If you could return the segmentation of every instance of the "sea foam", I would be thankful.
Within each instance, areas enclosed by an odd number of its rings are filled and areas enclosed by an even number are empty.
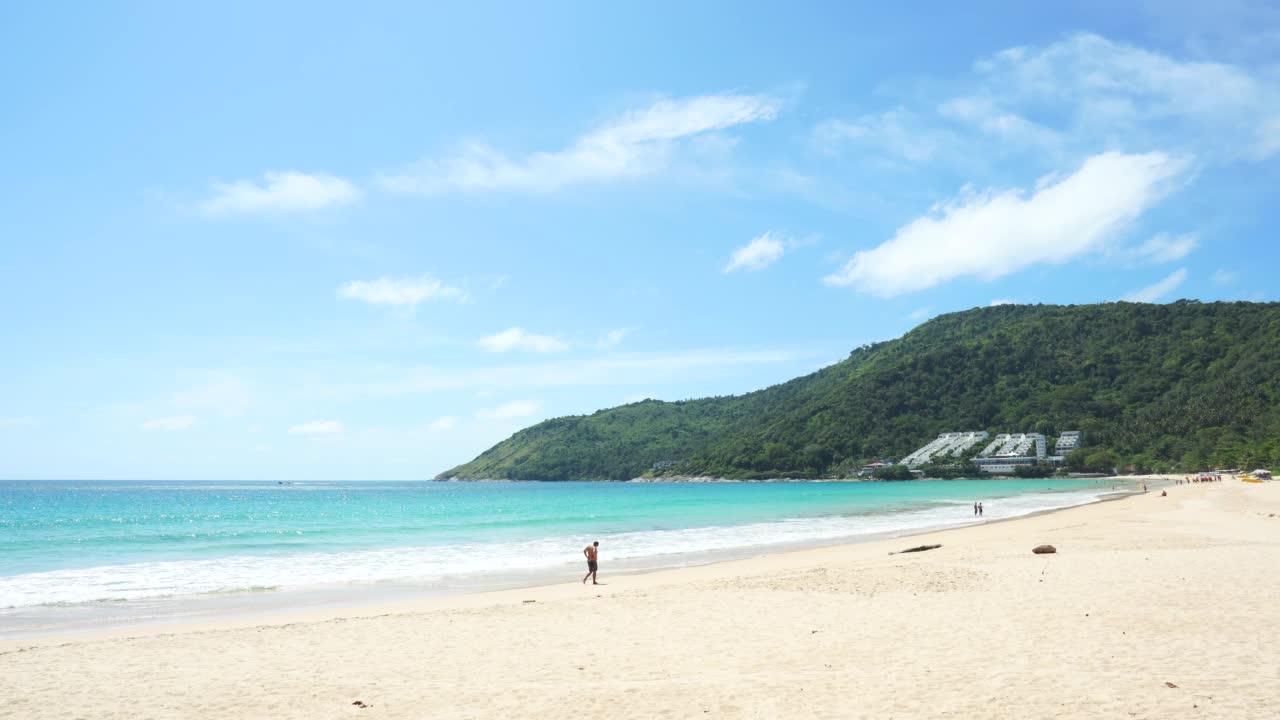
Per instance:
[[[0,608],[125,601],[187,595],[402,581],[419,583],[444,582],[566,569],[581,562],[581,547],[596,539],[602,543],[602,562],[630,561],[633,567],[664,567],[701,562],[710,557],[746,556],[778,548],[823,544],[976,523],[969,502],[941,501],[924,508],[851,514],[798,517],[741,524],[538,538],[524,541],[395,547],[352,551],[246,555],[204,559],[153,561],[25,573],[0,578]],[[1001,519],[1092,502],[1099,498],[1099,489],[1023,494],[986,501],[983,520]]]

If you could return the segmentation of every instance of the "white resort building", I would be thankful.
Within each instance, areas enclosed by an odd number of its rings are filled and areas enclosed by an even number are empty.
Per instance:
[[[1047,438],[1041,433],[998,434],[972,459],[982,473],[999,474],[1012,474],[1018,467],[1044,463],[1061,464],[1064,454],[1080,446],[1082,438],[1080,431],[1064,431],[1059,437],[1054,447],[1055,455],[1048,455]],[[989,433],[981,431],[944,433],[904,458],[901,463],[913,469],[917,467],[949,457],[959,458],[979,443],[988,439]]]
[[[1082,437],[1080,431],[1063,431],[1058,438],[1055,447],[1055,455],[1064,455],[1069,452],[1080,447]]]
[[[1033,465],[1045,461],[1047,454],[1047,442],[1045,436],[1039,433],[1022,433],[1018,434],[1001,434],[981,452],[974,462],[982,472],[996,474],[1013,473],[1018,466]]]
[[[904,458],[900,463],[912,468],[926,464],[937,458],[950,457],[961,457],[963,453],[984,440],[988,437],[988,433],[983,431],[971,431],[967,432],[953,432],[940,434],[937,438]]]

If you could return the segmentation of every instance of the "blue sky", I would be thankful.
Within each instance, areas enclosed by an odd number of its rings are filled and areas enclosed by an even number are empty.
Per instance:
[[[536,421],[651,397],[670,400],[754,390],[824,366],[862,343],[896,337],[932,315],[996,303],[1279,299],[1280,13],[1263,3],[983,4],[646,3],[630,10],[597,3],[336,4],[227,2],[200,7],[185,3],[7,3],[0,10],[0,272],[0,478],[414,479],[432,476]]]

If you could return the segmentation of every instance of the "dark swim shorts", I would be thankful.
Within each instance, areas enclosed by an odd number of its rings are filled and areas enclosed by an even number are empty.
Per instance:
[[[597,561],[592,560],[588,560],[588,566],[589,572],[597,571],[598,567]]]

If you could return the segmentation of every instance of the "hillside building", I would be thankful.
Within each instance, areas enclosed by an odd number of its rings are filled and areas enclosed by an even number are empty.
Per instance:
[[[1011,474],[1020,466],[1028,466],[1047,461],[1047,441],[1044,435],[1039,433],[1019,433],[1017,434],[1000,434],[980,452],[974,461],[981,472],[993,474]]]
[[[1082,433],[1078,431],[1064,431],[1059,436],[1055,445],[1055,455],[1064,455],[1080,447],[1082,442]]]
[[[984,440],[988,437],[988,433],[983,431],[942,433],[935,439],[904,458],[900,463],[913,468],[947,457],[958,458],[965,452]]]
[[[1039,433],[1003,433],[997,435],[972,459],[981,472],[991,474],[1012,474],[1020,466],[1030,466],[1042,463],[1061,464],[1066,453],[1080,446],[1083,435],[1078,431],[1064,431],[1059,437],[1054,447],[1055,455],[1049,456],[1046,436]],[[959,458],[974,447],[989,438],[989,433],[981,431],[943,433],[929,443],[903,458],[901,463],[912,469],[948,458]]]

